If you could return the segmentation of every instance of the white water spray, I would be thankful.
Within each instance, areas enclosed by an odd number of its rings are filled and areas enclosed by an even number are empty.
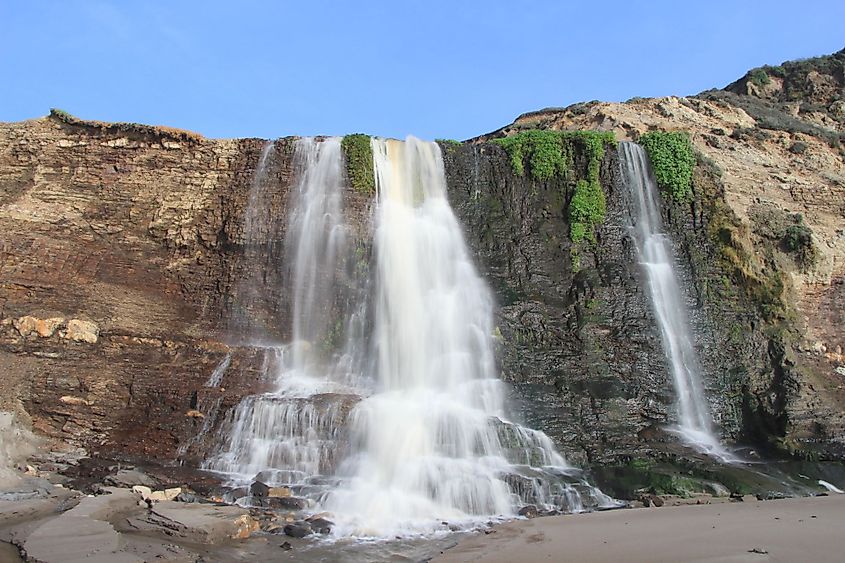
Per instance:
[[[701,452],[728,462],[737,459],[723,447],[713,430],[711,417],[701,381],[701,368],[694,348],[685,306],[674,269],[671,242],[663,232],[657,189],[644,149],[635,143],[621,142],[620,147],[620,158],[625,180],[630,187],[636,203],[636,215],[635,239],[640,261],[645,273],[652,304],[660,330],[664,349],[676,392],[679,421],[676,430],[684,442]]]

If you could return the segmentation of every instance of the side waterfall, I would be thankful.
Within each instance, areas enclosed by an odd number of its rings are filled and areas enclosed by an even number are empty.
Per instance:
[[[343,213],[343,182],[340,138],[329,138],[319,142],[311,137],[297,140],[294,157],[297,180],[291,196],[291,208],[285,241],[285,261],[292,299],[292,342],[280,347],[268,347],[266,370],[274,380],[275,390],[247,398],[235,409],[219,450],[204,464],[204,468],[227,474],[234,483],[246,483],[259,476],[263,482],[281,485],[308,485],[311,477],[331,472],[345,416],[359,395],[346,384],[351,376],[347,368],[353,364],[346,349],[338,351],[335,341],[344,330],[341,319],[355,317],[349,313],[353,295],[342,282],[349,278],[350,243]],[[262,227],[256,220],[248,220],[246,238],[254,235],[249,231]],[[256,210],[247,209],[247,219],[257,217]],[[260,165],[256,175],[264,173]]]
[[[657,188],[645,149],[634,143],[623,141],[620,145],[620,158],[623,174],[636,203],[635,240],[640,262],[645,273],[652,304],[660,331],[664,350],[672,377],[677,398],[678,424],[676,430],[684,442],[701,452],[727,461],[735,459],[723,446],[714,432],[710,413],[701,380],[701,368],[694,348],[686,310],[674,268],[671,241],[663,231]]]
[[[444,167],[438,145],[410,138],[406,141],[372,139],[378,193],[371,258],[351,244],[343,214],[342,159],[339,139],[299,141],[295,155],[298,179],[291,203],[286,256],[293,299],[293,341],[282,349],[274,391],[245,399],[234,411],[224,442],[205,467],[228,475],[232,483],[243,484],[257,478],[271,485],[288,485],[295,494],[312,500],[314,510],[330,510],[337,535],[380,537],[444,530],[444,519],[451,525],[470,525],[493,517],[512,516],[525,504],[570,512],[615,505],[614,501],[586,482],[578,469],[569,466],[545,434],[508,421],[504,406],[504,384],[496,376],[494,306],[492,296],[473,264],[459,224],[448,203]]]

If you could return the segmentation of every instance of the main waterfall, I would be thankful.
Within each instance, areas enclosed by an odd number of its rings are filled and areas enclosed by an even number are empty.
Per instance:
[[[636,201],[635,241],[640,261],[645,273],[652,304],[661,334],[664,350],[672,377],[677,398],[678,424],[676,429],[683,441],[699,451],[726,461],[734,459],[733,455],[726,451],[715,434],[710,413],[701,380],[701,368],[692,341],[692,336],[683,299],[673,265],[673,256],[670,240],[662,231],[662,226],[657,187],[644,149],[635,143],[621,142],[620,157],[624,177]]]
[[[381,537],[443,529],[442,521],[465,526],[497,516],[513,516],[524,504],[574,512],[615,503],[583,479],[579,470],[569,466],[544,433],[520,426],[506,418],[503,383],[496,377],[494,299],[473,264],[459,224],[448,203],[444,168],[439,145],[410,138],[405,141],[372,139],[377,188],[371,257],[361,268],[362,253],[351,248],[343,213],[340,140],[299,140],[296,155],[299,178],[290,209],[287,260],[293,300],[293,341],[281,349],[275,391],[245,399],[232,415],[225,441],[206,466],[229,476],[233,483],[246,483],[257,477],[271,485],[283,485],[312,501],[312,509],[332,512],[336,534]]]

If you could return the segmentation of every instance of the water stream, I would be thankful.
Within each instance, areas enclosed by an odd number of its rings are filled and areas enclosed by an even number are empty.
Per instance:
[[[715,432],[702,381],[702,370],[693,345],[693,339],[687,315],[687,306],[683,299],[675,269],[671,240],[663,231],[657,186],[644,149],[635,143],[621,142],[620,147],[620,158],[623,174],[635,200],[635,240],[640,263],[644,270],[652,305],[661,335],[664,351],[675,389],[678,415],[678,424],[674,429],[686,443],[699,451],[727,462],[736,458],[724,448]]]

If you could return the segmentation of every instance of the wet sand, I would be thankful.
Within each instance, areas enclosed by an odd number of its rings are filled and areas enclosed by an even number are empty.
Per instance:
[[[438,563],[482,561],[492,563],[524,563],[558,561],[598,562],[613,561],[640,562],[688,561],[731,562],[792,561],[845,562],[845,494],[832,496],[777,500],[695,505],[641,509],[630,509],[511,522],[495,527],[491,533],[471,536],[432,560]]]

